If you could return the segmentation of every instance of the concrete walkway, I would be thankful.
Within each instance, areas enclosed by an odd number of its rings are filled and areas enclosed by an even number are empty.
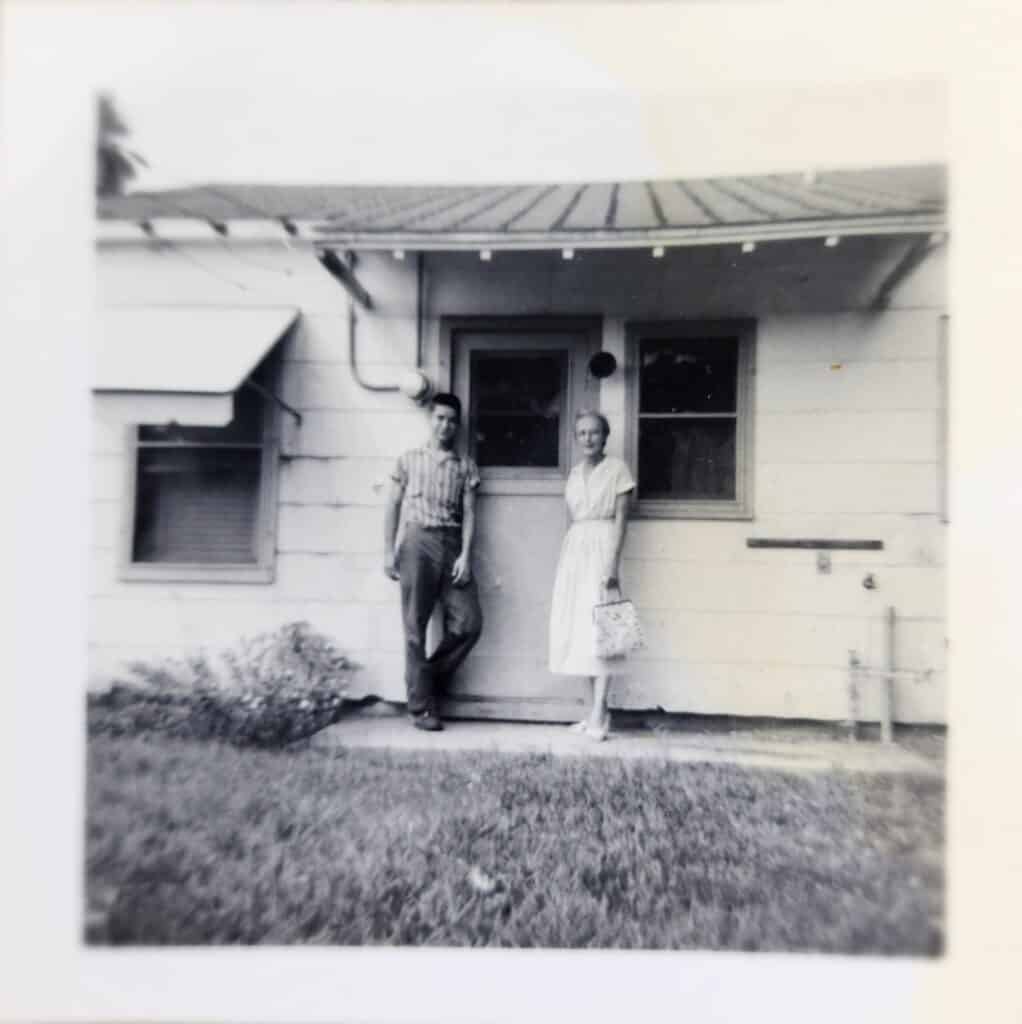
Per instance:
[[[866,741],[851,743],[829,739],[809,738],[793,742],[758,735],[755,729],[732,732],[712,732],[628,729],[612,733],[604,743],[573,735],[562,725],[473,721],[448,721],[443,732],[427,733],[413,728],[405,717],[357,713],[316,735],[312,741],[318,748],[381,749],[404,751],[485,751],[591,757],[664,759],[674,762],[733,764],[799,773],[816,772],[889,773],[942,776],[941,764],[898,745]]]

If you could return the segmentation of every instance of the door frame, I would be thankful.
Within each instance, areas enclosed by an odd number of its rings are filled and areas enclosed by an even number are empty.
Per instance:
[[[459,332],[492,332],[505,335],[550,334],[562,331],[584,336],[582,347],[570,346],[566,389],[569,405],[564,415],[575,416],[570,403],[583,402],[594,409],[599,406],[600,384],[586,370],[590,355],[602,347],[605,320],[600,316],[485,316],[445,316],[439,318],[438,385],[456,394],[460,369],[457,339]],[[576,721],[584,711],[581,689],[576,694],[567,682],[559,692],[547,695],[513,696],[510,692],[487,695],[464,693],[450,696],[441,703],[441,714],[454,718],[555,722]],[[478,491],[488,500],[534,495],[546,501],[562,495],[571,462],[570,453],[565,467],[556,470],[506,469],[494,476],[482,471],[483,481]],[[471,395],[460,395],[465,405],[466,435],[470,424]],[[499,619],[486,628],[500,628]],[[464,668],[471,669],[473,661],[471,656]]]

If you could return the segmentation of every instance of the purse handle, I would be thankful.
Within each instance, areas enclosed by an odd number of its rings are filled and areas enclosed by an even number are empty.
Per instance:
[[[623,593],[621,589],[620,582],[617,577],[609,577],[601,580],[601,596],[604,602],[608,601],[611,591],[615,591],[619,600],[623,599]],[[611,585],[604,581],[607,579],[614,581]]]

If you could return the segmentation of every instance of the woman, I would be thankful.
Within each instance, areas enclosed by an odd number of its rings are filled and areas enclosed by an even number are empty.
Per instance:
[[[609,732],[610,719],[607,702],[610,674],[615,662],[596,656],[593,606],[606,599],[607,589],[619,588],[619,564],[627,526],[628,493],[636,486],[625,463],[604,451],[610,430],[608,421],[601,413],[585,410],[575,417],[575,437],[584,457],[569,473],[565,496],[572,521],[562,545],[553,592],[550,627],[550,671],[559,674],[587,676],[592,693],[590,715],[571,728],[595,740],[604,740]]]

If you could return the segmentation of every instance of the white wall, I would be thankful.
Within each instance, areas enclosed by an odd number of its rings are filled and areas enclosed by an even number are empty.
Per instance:
[[[884,664],[883,612],[888,603],[898,610],[897,667],[915,674],[897,684],[897,713],[902,720],[943,721],[946,654],[944,610],[944,529],[938,518],[938,318],[944,311],[945,267],[941,249],[902,284],[885,313],[861,313],[901,251],[888,242],[846,240],[834,251],[815,243],[792,243],[766,266],[746,264],[735,249],[689,250],[656,262],[645,252],[568,262],[551,253],[528,265],[526,256],[497,254],[488,266],[468,255],[437,260],[431,290],[432,307],[447,314],[498,313],[518,314],[599,313],[605,317],[604,344],[624,366],[624,324],[628,319],[757,315],[754,451],[754,522],[632,521],[623,570],[651,635],[641,666],[614,693],[619,704],[712,712],[836,718],[842,716],[848,652],[854,649],[870,667]],[[747,549],[751,536],[880,539],[882,552],[832,551],[830,574],[818,574],[814,551]],[[612,422],[611,448],[622,449],[626,374],[620,372],[604,384],[600,402]],[[878,582],[875,591],[861,587],[867,572]]]
[[[604,345],[624,362],[624,324],[631,319],[743,315],[757,317],[753,522],[635,521],[630,526],[624,570],[648,628],[650,645],[629,679],[615,690],[616,704],[706,712],[840,718],[849,649],[876,666],[883,660],[882,612],[888,603],[898,609],[898,666],[913,673],[897,685],[898,717],[906,721],[944,721],[944,528],[939,520],[939,432],[938,316],[944,312],[945,264],[940,250],[896,290],[888,313],[861,312],[899,255],[898,242],[846,239],[833,251],[817,243],[786,243],[742,257],[734,247],[678,251],[654,261],[647,252],[584,254],[569,263],[556,254],[501,254],[485,265],[473,254],[432,255],[427,260],[427,371],[436,376],[439,315],[595,314],[604,317]],[[100,257],[100,292],[106,304],[168,303],[294,304],[303,308],[303,323],[287,354],[284,398],[303,409],[304,425],[286,432],[287,458],[281,468],[277,579],[271,586],[118,583],[114,550],[124,476],[119,436],[98,429],[95,442],[92,674],[97,685],[124,657],[231,643],[237,636],[301,617],[332,634],[365,665],[360,680],[367,690],[398,700],[402,694],[396,588],[380,573],[382,485],[394,456],[424,436],[424,416],[401,395],[368,393],[355,384],[348,369],[347,296],[311,256],[276,245],[232,251],[224,244],[180,253],[104,247]],[[378,308],[359,317],[359,360],[366,377],[384,384],[414,359],[414,262],[367,254],[358,269]],[[750,536],[881,539],[884,551],[832,551],[830,574],[819,574],[814,551],[748,549]],[[619,450],[624,434],[624,371],[604,382],[601,400],[612,421],[612,448]],[[861,587],[866,572],[875,575],[877,590]]]
[[[229,646],[239,638],[294,620],[305,619],[331,636],[365,666],[356,679],[360,688],[399,700],[403,694],[399,646],[394,639],[397,590],[381,572],[381,488],[395,454],[422,439],[425,417],[402,395],[368,393],[355,384],[348,370],[348,306],[346,294],[310,254],[276,245],[231,250],[226,243],[187,252],[119,247],[102,248],[98,261],[100,302],[109,305],[169,304],[196,305],[298,305],[304,314],[286,351],[282,398],[302,409],[304,422],[299,432],[283,417],[285,458],[280,465],[276,579],[273,585],[123,582],[117,580],[118,534],[125,525],[124,435],[96,421],[93,439],[92,559],[90,685],[102,686],[127,660]],[[414,269],[389,260],[372,275],[378,310],[359,319],[359,345],[365,377],[386,383],[397,370],[415,361]]]

